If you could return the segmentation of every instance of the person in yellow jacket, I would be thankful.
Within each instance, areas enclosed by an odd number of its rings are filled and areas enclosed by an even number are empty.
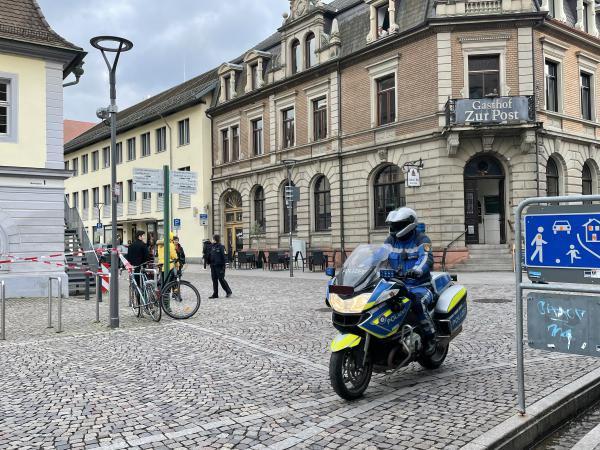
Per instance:
[[[177,261],[178,257],[175,245],[173,241],[174,235],[171,231],[170,236],[170,243],[169,247],[170,263],[170,268],[173,269],[173,268],[178,269],[179,265]],[[164,240],[160,240],[156,242],[157,248],[158,259],[163,268],[165,267],[165,261]]]

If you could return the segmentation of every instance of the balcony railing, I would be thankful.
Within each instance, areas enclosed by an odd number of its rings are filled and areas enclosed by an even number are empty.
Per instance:
[[[465,10],[466,14],[472,14],[476,15],[502,13],[502,0],[470,0],[465,3]]]
[[[535,104],[533,96],[511,96],[507,97],[495,97],[475,99],[450,99],[446,104],[446,123],[447,127],[458,126],[476,126],[518,124],[531,123],[535,121]]]
[[[130,201],[129,203],[128,201],[128,205],[127,212],[128,210],[128,215],[136,215],[137,213],[137,202],[135,201]]]

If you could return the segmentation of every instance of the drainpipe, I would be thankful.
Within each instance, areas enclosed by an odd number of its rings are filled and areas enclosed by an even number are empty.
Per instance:
[[[342,263],[345,262],[345,233],[344,229],[345,225],[344,218],[344,185],[342,151],[342,110],[341,106],[342,102],[341,97],[342,93],[341,88],[341,73],[340,62],[338,59],[337,66],[337,74],[338,106],[338,135],[337,139],[338,145],[338,155],[339,177],[340,203],[340,235],[341,253]]]
[[[159,116],[162,119],[169,131],[169,170],[173,171],[173,153],[172,149],[173,145],[172,138],[172,128],[161,113]],[[169,211],[169,226],[171,225],[173,218],[173,195],[169,188],[169,202],[170,206]],[[166,224],[163,224],[163,229],[166,229]],[[168,239],[168,237],[165,238]],[[164,209],[164,204],[163,207]]]
[[[535,133],[535,143],[536,165],[536,196],[540,198],[540,178],[539,155],[539,133],[540,127],[538,122],[537,103],[537,86],[536,65],[535,42],[534,27],[532,27],[531,35],[532,39],[532,51],[531,49],[533,68],[533,86],[534,108],[534,120],[536,124]],[[537,2],[533,2],[537,5],[538,7]]]
[[[71,86],[76,85],[79,83],[81,77],[84,73],[83,66],[84,62],[82,61],[81,63],[74,68],[72,72],[76,79],[72,82],[70,82],[63,84],[63,88]]]
[[[211,135],[210,149],[211,159],[211,165],[212,177],[210,178],[214,178],[214,167],[215,167],[213,146],[214,144],[214,131],[213,116],[206,111],[206,114],[210,121]],[[210,188],[211,196],[211,204],[210,202],[211,210],[211,230],[209,230],[209,234],[208,239],[212,239],[212,235],[215,234],[215,205],[213,192],[212,185],[212,179],[211,180],[211,190]]]

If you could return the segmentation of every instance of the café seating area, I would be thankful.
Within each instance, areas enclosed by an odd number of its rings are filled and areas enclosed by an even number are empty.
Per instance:
[[[250,249],[246,250],[241,249],[233,254],[230,263],[230,267],[240,270],[247,270],[260,269],[274,271],[281,271],[289,269],[289,249],[254,250]],[[330,261],[335,261],[337,251],[316,250],[308,250],[305,255],[301,251],[297,251],[293,258],[294,269],[303,271],[307,270],[313,272],[324,272],[329,265]]]

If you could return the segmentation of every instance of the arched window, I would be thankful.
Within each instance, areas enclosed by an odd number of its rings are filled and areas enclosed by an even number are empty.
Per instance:
[[[331,228],[331,209],[330,186],[328,179],[324,176],[320,176],[315,184],[314,198],[315,202],[315,231],[329,231]]]
[[[307,69],[316,65],[316,39],[314,33],[311,32],[306,38],[305,45],[305,55],[306,67]]]
[[[291,61],[292,75],[298,72],[300,68],[301,56],[301,49],[299,40],[293,40],[291,47]]]
[[[547,190],[547,196],[551,197],[559,195],[559,174],[558,167],[554,159],[550,157],[547,162],[546,172]]]
[[[265,211],[265,197],[264,190],[262,186],[258,186],[255,190],[254,195],[254,222],[257,227],[263,232],[264,232],[266,228]]]
[[[593,188],[592,181],[592,171],[590,166],[588,162],[583,164],[582,173],[582,191],[583,195],[592,195]]]
[[[375,224],[376,227],[384,227],[387,216],[390,212],[399,207],[405,206],[406,202],[405,195],[405,185],[401,170],[397,165],[389,165],[382,169],[376,176],[374,180],[374,192]]]
[[[289,224],[289,217],[290,211],[288,206],[288,202],[286,198],[286,193],[285,188],[290,184],[286,181],[282,190],[283,211],[283,225],[284,233],[290,233]],[[293,201],[293,206],[291,211],[292,217],[292,232],[297,231],[297,202]],[[292,181],[291,186],[296,186]]]

